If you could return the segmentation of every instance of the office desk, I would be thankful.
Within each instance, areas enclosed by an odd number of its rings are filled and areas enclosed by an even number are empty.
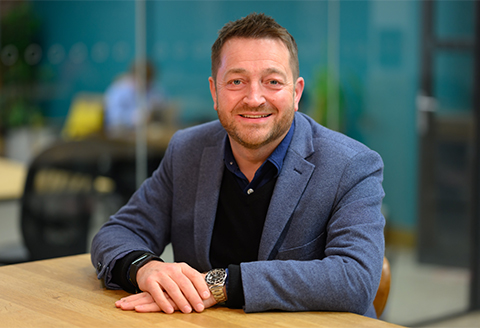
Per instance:
[[[183,314],[146,313],[125,312],[115,307],[114,302],[128,293],[121,291],[106,290],[96,278],[94,269],[90,262],[88,254],[0,267],[0,327],[150,327],[154,326],[169,327],[332,327],[361,327],[376,328],[399,327],[392,324],[349,313],[309,312],[292,313],[278,312],[247,314],[240,310],[233,310],[223,307],[213,307],[201,313]]]
[[[24,187],[27,170],[26,166],[24,164],[4,158],[0,158],[0,200],[8,200],[17,199],[22,196]]]

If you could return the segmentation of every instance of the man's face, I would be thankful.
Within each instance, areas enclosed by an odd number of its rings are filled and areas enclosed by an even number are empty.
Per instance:
[[[294,81],[289,59],[289,53],[287,48],[280,40],[268,39],[233,38],[227,41],[221,50],[221,63],[217,72],[216,81],[211,77],[209,78],[210,88],[214,102],[214,107],[217,112],[219,119],[229,135],[231,142],[249,149],[258,149],[266,145],[277,146],[289,130],[304,87],[304,81],[302,77]]]

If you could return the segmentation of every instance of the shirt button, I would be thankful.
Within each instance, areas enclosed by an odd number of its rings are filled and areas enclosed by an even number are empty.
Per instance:
[[[231,165],[233,165],[233,162],[228,163]]]
[[[253,193],[255,191],[251,188],[247,190],[247,194],[249,195]]]

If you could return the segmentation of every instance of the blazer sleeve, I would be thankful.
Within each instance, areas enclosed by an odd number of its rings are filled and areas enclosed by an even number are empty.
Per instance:
[[[244,263],[241,264],[242,283],[245,296],[245,312],[259,312],[271,310],[300,311],[346,311],[364,315],[372,304],[379,284],[384,253],[384,230],[385,220],[380,210],[384,192],[382,187],[383,173],[383,163],[379,155],[373,151],[367,150],[356,154],[344,167],[343,172],[335,172],[341,174],[338,185],[332,187],[335,201],[328,218],[315,217],[313,222],[323,222],[327,220],[325,231],[315,240],[309,242],[301,247],[278,253],[273,260]],[[301,226],[302,222],[296,221],[287,229],[311,229],[311,226]],[[325,196],[311,191],[306,197],[310,199]],[[300,204],[295,212],[308,212]]]
[[[160,255],[170,240],[171,213],[172,203],[171,154],[174,148],[171,144],[167,150],[164,158],[155,172],[140,187],[132,196],[126,205],[121,208],[116,214],[112,215],[107,223],[103,225],[92,241],[91,254],[91,260],[97,271],[98,278],[103,279],[107,288],[120,289],[118,285],[111,282],[113,268],[117,260],[134,251],[143,251]]]

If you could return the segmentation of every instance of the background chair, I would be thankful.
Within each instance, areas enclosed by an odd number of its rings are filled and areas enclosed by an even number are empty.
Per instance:
[[[79,140],[94,135],[100,136],[103,135],[104,115],[103,94],[99,93],[91,93],[81,92],[76,94],[73,100],[66,119],[62,132],[63,137],[68,140]]]
[[[87,252],[90,244],[90,233],[95,222],[97,227],[104,222],[126,202],[136,189],[135,176],[135,148],[133,144],[117,141],[97,139],[88,139],[77,141],[66,141],[55,144],[36,157],[29,167],[23,196],[21,202],[21,229],[25,245],[29,253],[28,261],[78,254]],[[163,155],[163,151],[151,150],[148,165],[149,175],[157,167]]]
[[[385,308],[388,298],[390,289],[391,279],[391,275],[389,262],[385,256],[383,262],[382,273],[380,283],[373,303],[376,312],[377,318],[380,318]]]

